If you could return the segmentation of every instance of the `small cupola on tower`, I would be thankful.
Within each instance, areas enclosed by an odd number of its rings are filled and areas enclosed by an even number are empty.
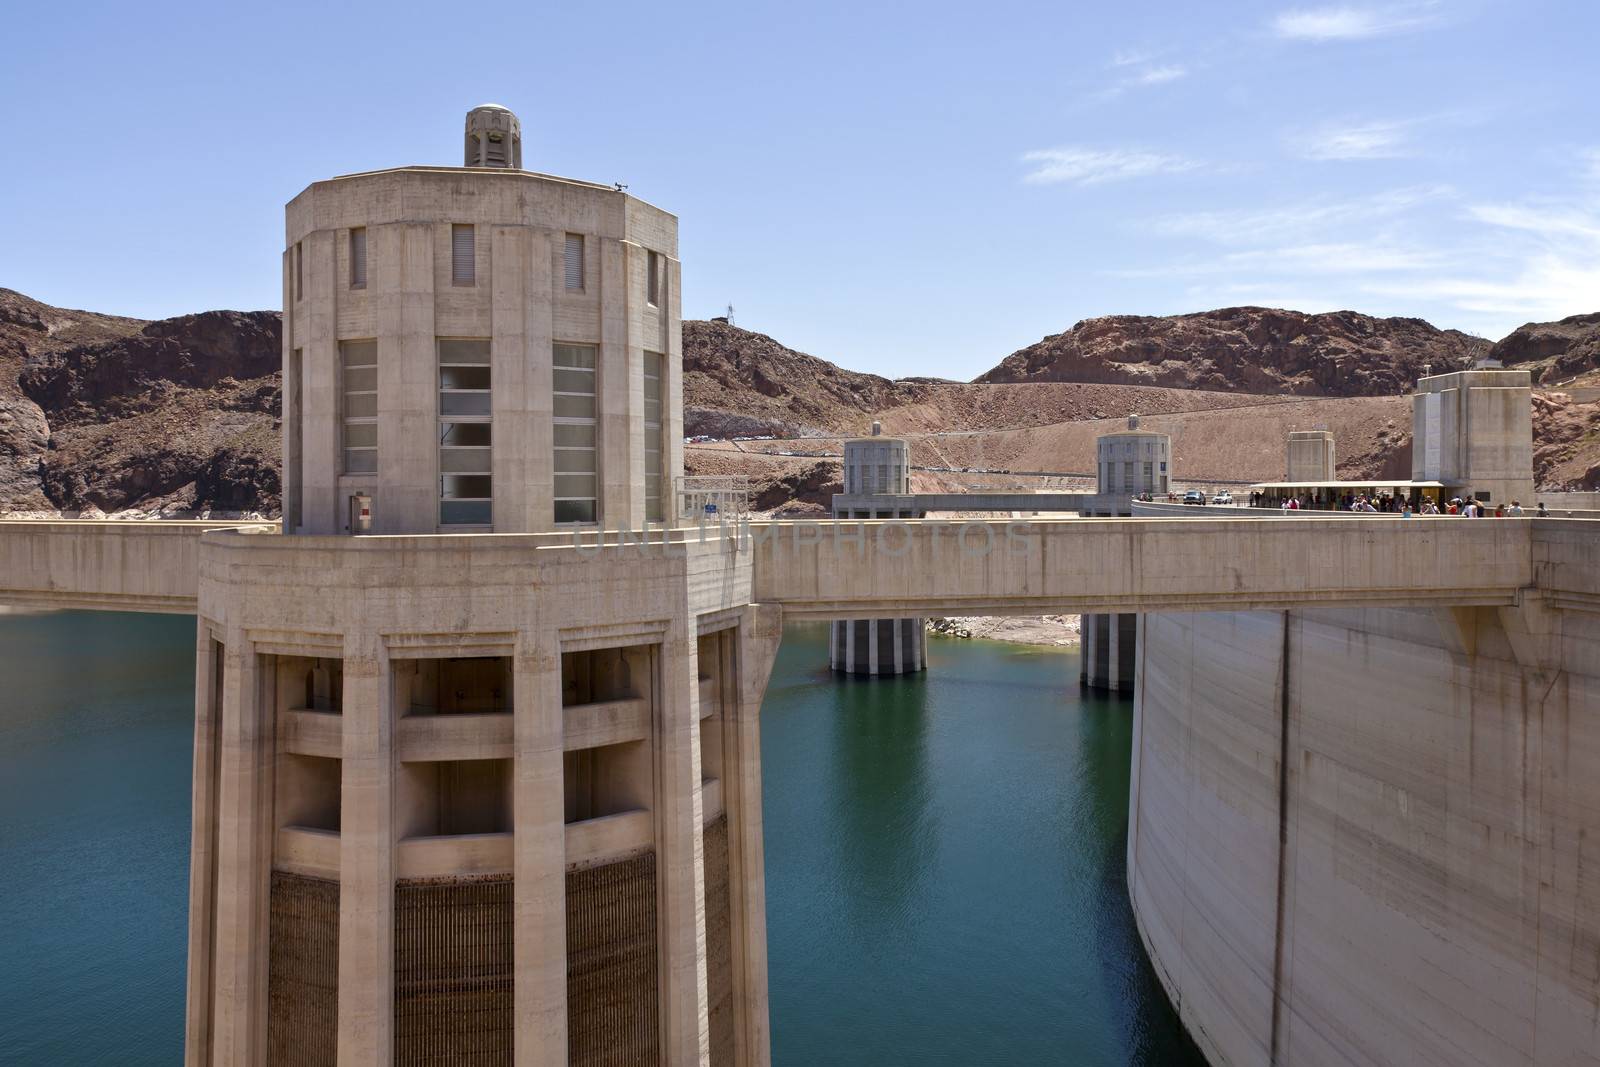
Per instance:
[[[468,111],[465,124],[464,166],[515,169],[521,170],[522,166],[520,122],[510,110],[498,104],[485,104]]]

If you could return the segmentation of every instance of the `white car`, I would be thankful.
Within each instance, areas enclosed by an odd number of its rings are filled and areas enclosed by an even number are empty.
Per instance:
[[[1211,501],[1212,505],[1233,505],[1233,499],[1228,491],[1223,491],[1214,495]]]

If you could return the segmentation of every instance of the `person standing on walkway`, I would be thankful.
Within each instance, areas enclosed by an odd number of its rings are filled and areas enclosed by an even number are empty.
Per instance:
[[[1520,500],[1514,500],[1508,510],[1508,514],[1513,517],[1522,517],[1524,514],[1524,510],[1520,504]]]

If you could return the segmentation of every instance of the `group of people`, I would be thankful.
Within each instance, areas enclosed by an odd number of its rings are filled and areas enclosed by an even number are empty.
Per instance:
[[[1415,510],[1409,501],[1384,494],[1375,494],[1372,499],[1360,494],[1347,494],[1341,509],[1359,513],[1398,513],[1404,518],[1411,518],[1414,514],[1438,516],[1445,515],[1468,517],[1521,517],[1527,513],[1518,500],[1513,500],[1510,506],[1500,505],[1489,506],[1475,498],[1452,498],[1443,509],[1431,499],[1424,498]],[[1289,497],[1279,505],[1282,511],[1303,510],[1299,497]],[[1539,502],[1535,516],[1548,517],[1548,510],[1543,502]]]

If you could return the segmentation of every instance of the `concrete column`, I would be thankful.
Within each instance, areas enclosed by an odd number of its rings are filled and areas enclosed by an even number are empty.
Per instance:
[[[868,672],[875,677],[881,673],[884,661],[880,653],[878,637],[880,629],[878,620],[867,620],[863,624],[867,627],[868,647]]]
[[[770,1043],[760,741],[760,712],[765,690],[782,636],[782,612],[776,605],[750,605],[740,623],[736,661],[737,701],[724,701],[724,798],[729,820],[729,872],[734,1001],[736,1016],[736,1062],[747,1067],[766,1067],[770,1062]]]
[[[197,622],[195,696],[196,703],[191,832],[185,1063],[189,1067],[204,1067],[211,1062],[215,952],[214,925],[216,918],[219,768],[222,703],[219,690],[221,658],[214,644],[210,626],[203,618]]]
[[[228,630],[223,657],[222,709],[218,799],[217,870],[212,1055],[213,1065],[252,1065],[265,1063],[268,897],[272,836],[272,718],[260,697],[256,656],[241,630]]]
[[[288,255],[290,280],[286,287],[285,337],[302,350],[302,391],[303,460],[302,529],[311,534],[329,534],[339,532],[345,519],[337,483],[342,464],[339,410],[342,392],[337,334],[337,315],[331,284],[336,271],[333,235],[311,235],[303,241],[304,298],[293,300],[293,246]]]
[[[642,393],[642,355],[637,346],[642,334],[646,250],[635,244],[606,240],[600,242],[602,312],[596,376],[599,483],[599,516],[604,526],[614,529],[621,524],[637,530],[642,514],[642,417],[635,423],[630,399]],[[633,485],[640,486],[641,498],[638,518],[634,516]]]
[[[1080,618],[1080,658],[1081,662],[1080,683],[1089,686],[1094,670],[1094,658],[1096,625],[1096,615],[1085,613]]]
[[[368,296],[373,300],[378,348],[378,412],[379,470],[373,504],[374,532],[394,534],[432,534],[438,527],[438,450],[435,252],[450,245],[449,223],[382,226],[377,242],[380,288]],[[488,244],[487,232],[477,237],[483,246]]]
[[[672,621],[658,651],[658,728],[657,867],[660,899],[661,1009],[663,1013],[662,1062],[674,1065],[705,1064],[709,1061],[709,1030],[704,903],[702,766],[700,744],[698,649],[693,617],[685,607]]]
[[[514,996],[515,1060],[519,1067],[568,1063],[565,862],[563,775],[563,720],[559,637],[554,630],[526,635],[515,656],[513,807],[514,845]]]
[[[1121,679],[1121,616],[1117,614],[1108,615],[1108,650],[1106,675],[1104,685],[1110,691],[1115,692],[1120,689]]]
[[[392,1061],[394,1001],[394,829],[392,817],[394,780],[393,747],[394,708],[387,656],[375,635],[347,635],[345,644],[342,751],[338,1019],[338,1061],[341,1067],[389,1065]]]

